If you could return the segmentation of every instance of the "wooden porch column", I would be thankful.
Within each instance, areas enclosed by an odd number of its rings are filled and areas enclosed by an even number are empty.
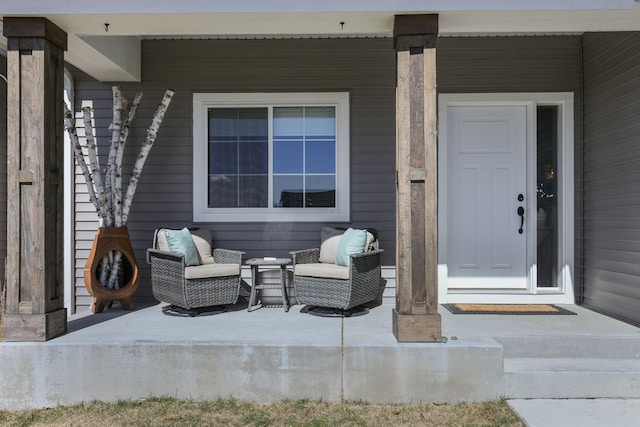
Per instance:
[[[6,275],[7,295],[4,322],[4,339],[8,341],[44,341],[66,333],[66,312],[63,295],[63,119],[62,106],[63,94],[64,52],[67,42],[67,34],[45,18],[31,17],[5,17],[3,34],[7,37],[8,110],[7,125],[8,196],[7,209],[7,246]]]
[[[393,332],[398,342],[441,342],[441,318],[437,311],[438,303],[437,262],[437,115],[436,92],[436,53],[435,44],[438,31],[438,14],[425,15],[399,15],[395,17],[394,30],[394,41],[397,57],[396,114],[397,229],[396,234],[397,249],[396,272],[396,307],[393,312]]]

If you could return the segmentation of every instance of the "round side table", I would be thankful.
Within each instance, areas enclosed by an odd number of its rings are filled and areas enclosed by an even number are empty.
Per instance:
[[[248,305],[248,311],[250,312],[256,304],[256,300],[257,290],[268,289],[275,289],[280,288],[282,293],[283,305],[284,311],[288,313],[289,305],[286,284],[287,265],[291,264],[292,260],[289,258],[274,258],[267,257],[263,258],[252,258],[245,261],[245,264],[251,266],[251,274],[252,278],[250,299]],[[258,274],[260,266],[269,267],[279,266],[281,273],[280,284],[264,283],[260,283],[258,280]]]

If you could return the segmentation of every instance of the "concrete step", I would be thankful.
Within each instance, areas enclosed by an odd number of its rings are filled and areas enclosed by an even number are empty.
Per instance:
[[[505,358],[553,358],[580,359],[584,358],[593,359],[633,359],[640,360],[640,337],[605,335],[583,336],[585,335],[549,336],[539,335],[541,336],[511,337],[497,337],[496,339],[503,345]]]
[[[510,397],[531,398],[640,398],[640,338],[635,336],[618,335],[585,335],[547,336],[541,335],[522,337],[501,337],[496,339],[503,345],[505,393]]]
[[[572,358],[562,358],[546,357],[536,358],[524,357],[522,358],[504,358],[504,369],[505,391],[508,396],[517,396],[521,398],[596,398],[600,397],[615,398],[640,398],[640,359],[616,358],[594,358],[590,357]]]
[[[607,372],[612,374],[619,373],[636,373],[640,374],[640,359],[607,359],[585,358],[576,359],[562,358],[505,358],[504,363],[504,371],[507,373],[541,373],[548,372],[552,373],[597,372]]]

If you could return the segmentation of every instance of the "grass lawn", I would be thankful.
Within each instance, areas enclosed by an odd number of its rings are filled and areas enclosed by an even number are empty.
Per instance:
[[[187,401],[170,398],[153,398],[139,401],[121,401],[112,404],[93,402],[74,406],[22,411],[0,411],[0,425],[5,426],[304,426],[308,427],[357,426],[524,426],[512,412],[504,400],[480,403],[398,405],[371,404],[360,402],[333,404],[307,400],[289,401],[271,404],[251,403],[230,399],[202,402]]]

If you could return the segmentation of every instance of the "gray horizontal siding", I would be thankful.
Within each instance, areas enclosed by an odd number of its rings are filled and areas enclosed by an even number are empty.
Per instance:
[[[574,290],[579,302],[582,279],[582,189],[582,83],[582,38],[578,36],[546,36],[542,37],[442,38],[437,41],[438,87],[439,93],[466,93],[525,92],[574,92],[574,101],[575,181],[576,185],[575,198],[575,233]]]
[[[437,41],[438,89],[441,93],[484,92],[547,92],[580,91],[581,47],[581,38],[576,36],[571,37],[549,36],[547,37],[504,37],[482,38],[442,38]]]
[[[640,33],[594,33],[584,35],[584,279],[584,305],[640,325]]]
[[[324,225],[373,227],[379,230],[381,247],[385,249],[383,264],[395,265],[395,56],[391,40],[207,40],[143,41],[143,80],[141,84],[121,84],[126,96],[132,98],[136,91],[144,92],[144,100],[129,138],[126,167],[130,168],[136,153],[133,147],[139,147],[156,106],[166,88],[175,89],[175,95],[143,172],[129,219],[129,230],[140,269],[140,285],[135,297],[139,301],[151,301],[149,270],[145,262],[145,251],[151,244],[153,230],[158,227],[198,226],[212,230],[215,246],[246,251],[246,256],[287,256],[290,250],[319,246],[319,229]],[[299,223],[192,223],[192,97],[194,92],[280,92],[302,91],[349,91],[351,112],[351,222],[347,224]],[[78,306],[91,304],[82,279],[82,271],[95,231],[95,214],[85,195],[79,194],[76,203],[76,289]],[[87,98],[93,100],[99,139],[104,142],[110,137],[105,130],[111,121],[111,86],[94,81],[76,72],[76,104]],[[84,192],[81,176],[76,189]]]
[[[176,93],[144,170],[130,217],[129,227],[141,271],[141,282],[136,299],[151,299],[148,268],[144,262],[144,251],[151,243],[152,230],[158,227],[202,226],[213,230],[215,245],[247,251],[247,256],[287,255],[289,250],[318,246],[318,229],[324,225],[347,225],[378,228],[381,247],[385,249],[383,265],[394,266],[395,259],[395,52],[390,39],[337,40],[160,40],[143,42],[143,83],[121,85],[129,98],[138,90],[144,92],[145,100],[139,111],[139,119],[131,133],[130,146],[137,146],[144,136],[148,122],[165,88],[171,87]],[[231,223],[191,224],[192,178],[191,173],[192,93],[197,92],[288,92],[293,91],[349,91],[351,107],[351,224],[291,223]],[[437,56],[438,90],[442,92],[569,91],[580,93],[580,37],[520,37],[516,38],[479,38],[439,39]],[[99,128],[106,129],[111,120],[111,86],[94,81],[77,72],[76,100],[93,99]],[[91,221],[92,209],[85,204],[76,212],[78,244],[77,256],[87,254],[95,225]],[[388,283],[393,288],[392,269],[385,269]],[[109,138],[102,129],[98,135],[104,142]],[[131,164],[135,152],[129,150],[127,158]],[[576,140],[580,140],[580,127],[577,119]],[[81,272],[82,262],[79,258],[77,269]]]

